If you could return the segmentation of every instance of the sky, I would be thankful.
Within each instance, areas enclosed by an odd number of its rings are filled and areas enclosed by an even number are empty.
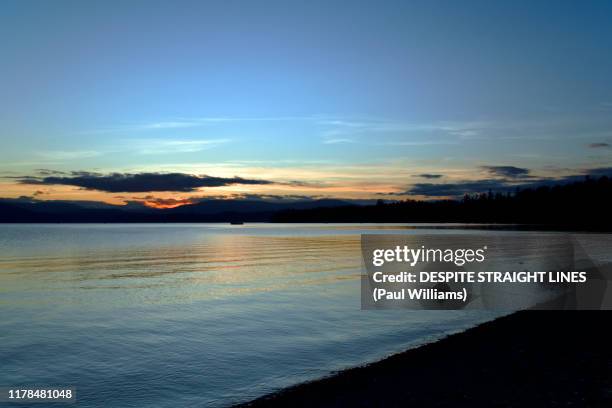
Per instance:
[[[0,198],[33,197],[44,200],[98,200],[116,204],[162,198],[184,204],[205,197],[332,197],[362,199],[440,198],[492,188],[501,190],[532,183],[574,179],[589,174],[612,174],[612,1],[290,1],[4,1],[0,2]]]

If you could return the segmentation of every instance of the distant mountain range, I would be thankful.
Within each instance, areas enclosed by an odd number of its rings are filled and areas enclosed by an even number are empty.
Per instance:
[[[462,199],[426,201],[403,200],[386,202],[382,200],[298,199],[283,198],[270,200],[257,198],[223,199],[204,199],[196,203],[168,209],[155,209],[135,201],[122,205],[113,205],[101,202],[85,201],[47,201],[24,197],[16,199],[0,199],[0,222],[60,222],[123,223],[138,222],[284,222],[295,223],[308,222],[325,223],[340,222],[361,223],[402,222],[491,223],[545,225],[568,229],[598,230],[612,231],[610,207],[612,200],[612,178],[603,176],[598,178],[588,177],[582,181],[568,182],[551,186],[545,185],[508,192],[493,192],[477,194],[466,194]]]
[[[307,210],[317,208],[331,208],[364,204],[369,202],[358,200],[318,199],[296,201],[282,200],[271,201],[247,199],[217,199],[203,200],[197,203],[169,209],[157,209],[148,207],[140,203],[132,202],[126,205],[115,205],[93,201],[48,201],[25,198],[17,199],[0,199],[0,223],[13,222],[17,223],[30,222],[102,222],[114,223],[119,222],[241,222],[261,222],[270,221],[275,213],[290,210]]]

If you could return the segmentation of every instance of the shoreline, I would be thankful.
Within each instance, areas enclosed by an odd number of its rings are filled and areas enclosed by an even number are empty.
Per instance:
[[[310,225],[323,225],[378,226],[403,227],[416,230],[425,229],[456,230],[509,231],[532,232],[555,232],[593,234],[612,234],[612,227],[604,226],[595,227],[590,225],[509,223],[465,222],[346,222],[342,221],[334,222],[298,222],[252,221],[246,220],[238,224],[233,224],[227,221],[142,221],[136,220],[130,221],[11,221],[0,220],[0,225],[77,225],[81,224],[94,225],[173,225],[206,224],[225,225],[239,228],[244,226],[261,225],[269,225],[273,226],[284,225],[293,225],[297,226]]]
[[[401,352],[374,363],[341,371],[328,377],[291,387],[236,406],[243,407],[340,407],[403,406],[426,407],[579,407],[600,408],[612,406],[612,334],[608,326],[612,313],[604,311],[520,311],[443,338],[435,342]]]

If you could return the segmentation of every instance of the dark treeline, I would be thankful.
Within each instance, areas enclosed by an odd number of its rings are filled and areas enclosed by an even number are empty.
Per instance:
[[[304,210],[289,210],[276,213],[273,217],[273,222],[356,222],[363,223],[398,222],[406,223],[415,222],[497,223],[514,223],[544,225],[594,230],[612,230],[612,180],[606,176],[599,178],[587,178],[583,181],[567,184],[519,190],[511,193],[489,193],[466,195],[460,200],[420,201],[411,200],[391,202],[378,201],[377,205],[365,206],[347,206],[332,208],[320,208]]]

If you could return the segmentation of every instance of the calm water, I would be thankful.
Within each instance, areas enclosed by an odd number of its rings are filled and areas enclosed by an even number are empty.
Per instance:
[[[254,225],[236,226],[208,224],[155,225],[0,225],[0,386],[33,385],[76,385],[78,407],[132,407],[225,406],[248,400],[296,383],[325,376],[340,369],[363,364],[495,317],[491,312],[454,312],[360,311],[359,288],[361,233],[399,233],[414,234],[435,232],[390,226],[288,225]],[[517,232],[486,232],[494,235]]]

